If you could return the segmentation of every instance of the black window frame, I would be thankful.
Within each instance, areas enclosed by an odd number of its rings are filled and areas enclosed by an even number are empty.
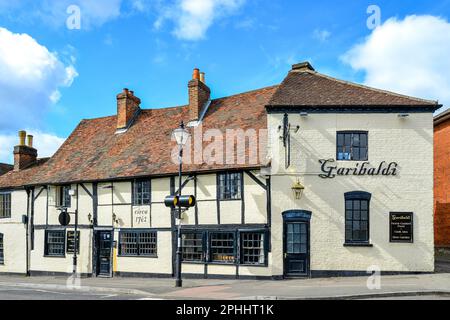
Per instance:
[[[56,230],[45,230],[45,237],[44,252],[44,256],[47,257],[59,257],[63,258],[65,257],[66,249],[66,230],[54,229]],[[62,249],[59,249],[59,253],[51,253],[49,249],[49,245],[50,234],[52,233],[60,233],[59,238],[60,239],[62,239],[62,243],[52,243],[52,245],[62,245]]]
[[[344,235],[345,241],[344,245],[349,246],[372,246],[370,243],[370,207],[371,193],[360,191],[355,191],[353,192],[349,192],[344,195],[345,200],[344,209]],[[364,232],[364,228],[361,227],[364,222],[366,225],[366,237],[361,237],[362,232]],[[355,236],[355,232],[359,232],[359,236]],[[365,213],[366,219],[362,218]],[[366,208],[363,208],[363,202]],[[354,205],[358,203],[358,207]],[[349,228],[349,224],[351,224],[351,228]],[[354,227],[358,225],[360,227]]]
[[[149,179],[137,179],[133,181],[132,204],[135,206],[139,206],[150,205],[151,203],[151,180]],[[146,186],[144,185],[147,184]]]
[[[217,174],[217,194],[218,200],[223,201],[237,201],[242,200],[243,196],[243,172],[239,171],[240,172],[234,172],[223,172]],[[233,195],[232,187],[237,189],[236,195]],[[236,185],[233,187],[233,179],[236,179],[237,181]]]
[[[0,192],[0,219],[6,219],[11,218],[12,204],[12,193],[10,192]]]
[[[60,186],[56,186],[56,193],[57,191],[56,198],[56,205],[57,207],[66,208],[70,208],[71,206],[71,194],[70,196],[71,185],[58,185]]]
[[[260,230],[256,231],[250,230],[239,230],[239,249],[240,251],[239,256],[240,262],[239,260],[240,265],[253,266],[263,266],[267,265],[267,261],[268,257],[267,253],[268,241],[268,232]],[[249,241],[243,238],[243,235],[259,235],[263,238],[259,240],[261,242],[262,248],[254,248],[246,247],[244,244],[245,241]],[[263,262],[248,262],[244,259],[246,259],[246,255],[245,250],[262,250],[262,254]],[[252,254],[251,256],[255,257],[256,255]],[[261,257],[261,253],[257,256]],[[257,240],[252,240],[255,241]]]
[[[4,265],[4,234],[2,233],[0,233],[0,265]]]
[[[184,255],[182,255],[182,259],[183,263],[196,264],[227,265],[237,265],[259,267],[268,267],[269,237],[269,233],[267,229],[260,228],[252,229],[247,228],[243,229],[230,228],[222,229],[216,229],[203,230],[182,230],[182,235],[189,234],[195,234],[200,235],[203,241],[202,245],[203,251],[203,258],[200,260],[188,260],[184,259]],[[245,263],[245,259],[243,258],[242,237],[243,234],[248,234],[250,233],[254,233],[262,235],[263,239],[262,248],[264,257],[263,262],[257,263]],[[214,254],[211,241],[213,234],[225,234],[233,234],[233,256],[234,260],[229,262],[222,260],[213,260],[213,254]],[[184,250],[184,248],[182,244],[182,254]],[[227,247],[231,249],[231,246]]]
[[[189,232],[182,232],[182,246],[181,244],[182,252],[182,262],[198,263],[202,263],[205,261],[207,254],[207,241],[205,241],[206,236],[205,232],[197,231],[193,231]],[[199,255],[199,253],[194,251],[199,248],[201,248],[200,259],[191,258],[187,255],[195,256],[193,255]],[[201,241],[200,245],[186,245],[187,241],[192,242]],[[186,239],[187,235],[195,235],[197,238]],[[193,250],[190,252],[186,251],[187,247],[188,248]]]
[[[119,232],[119,243],[118,256],[125,257],[138,257],[153,258],[157,258],[158,250],[158,231],[151,229],[121,229]],[[125,234],[132,234],[136,239],[135,243],[136,249],[135,247],[136,252],[134,253],[124,252],[123,245],[131,243],[132,242],[124,242],[124,238]],[[150,234],[150,239],[154,239],[154,242],[142,242],[141,238],[143,234]],[[152,253],[144,253],[144,249],[145,250],[149,248],[142,248],[143,245],[149,243],[153,246]]]
[[[337,131],[336,136],[336,161],[368,161],[369,147],[369,136],[368,131],[362,131],[354,130],[350,131]],[[349,153],[350,157],[351,158],[347,159],[340,157],[341,152],[343,154]],[[365,146],[360,142],[362,141],[361,136],[365,136]],[[349,138],[349,146],[346,142],[348,136]],[[364,156],[362,152],[365,148]],[[358,139],[354,139],[357,135]],[[346,152],[349,147],[349,152]],[[342,139],[342,145],[340,142]],[[342,147],[342,152],[340,151]],[[358,152],[355,151],[358,150]],[[358,156],[355,155],[358,154]]]
[[[209,232],[208,237],[208,254],[209,252],[208,258],[209,262],[220,264],[225,264],[229,265],[232,264],[236,264],[238,259],[237,254],[237,245],[236,247],[237,239],[237,235],[235,231],[213,231]],[[221,254],[225,255],[227,252],[215,252],[214,249],[219,250],[219,249],[224,250],[232,248],[233,260],[226,260],[214,259],[213,256],[215,254]],[[220,242],[227,242],[232,241],[232,246],[218,245],[213,246],[212,243],[213,241]],[[223,238],[217,238],[213,240],[213,235],[232,235],[232,240]]]

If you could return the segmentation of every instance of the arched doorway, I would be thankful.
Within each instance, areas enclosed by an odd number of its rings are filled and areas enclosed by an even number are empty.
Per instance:
[[[283,237],[284,277],[306,277],[310,275],[310,222],[312,213],[310,211],[302,210],[290,210],[282,213],[283,219]]]

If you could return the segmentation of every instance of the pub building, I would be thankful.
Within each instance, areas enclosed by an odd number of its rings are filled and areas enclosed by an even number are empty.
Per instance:
[[[317,72],[308,62],[294,65],[281,84],[214,100],[203,74],[197,68],[188,84],[188,105],[159,109],[143,109],[139,98],[126,88],[117,97],[117,113],[111,116],[81,121],[59,150],[50,159],[39,159],[31,137],[26,141],[26,132],[20,132],[20,140],[14,151],[14,169],[0,177],[0,273],[47,275],[71,273],[74,250],[78,255],[77,271],[84,276],[118,276],[173,277],[175,273],[177,226],[181,222],[183,277],[259,279],[269,278],[366,275],[367,270],[376,268],[385,273],[433,272],[434,268],[433,207],[433,112],[441,106],[437,102],[409,97],[339,80]],[[164,204],[165,196],[178,194],[178,165],[171,154],[178,148],[170,136],[183,120],[192,135],[184,156],[182,194],[196,196],[196,204],[178,218]],[[195,150],[196,132],[200,127],[203,132],[258,132],[261,139],[256,143],[248,143],[239,151],[239,139],[230,146],[237,156],[244,155],[245,161],[224,161],[211,150],[210,139],[199,140],[205,156]],[[70,223],[63,227],[58,219],[65,210],[70,216]],[[256,145],[259,156],[256,161],[249,161]],[[75,247],[75,222],[78,242]]]

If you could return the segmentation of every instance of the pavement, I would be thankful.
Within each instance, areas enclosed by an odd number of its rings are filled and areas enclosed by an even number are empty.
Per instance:
[[[433,274],[391,276],[384,276],[380,278],[379,288],[370,290],[367,286],[368,277],[328,278],[284,280],[280,281],[222,280],[201,279],[197,280],[184,280],[183,288],[174,288],[174,279],[106,278],[83,278],[79,284],[74,286],[64,277],[26,277],[0,276],[0,299],[6,300],[15,299],[66,300],[151,300],[168,299],[173,300],[195,299],[254,300],[281,300],[292,299],[299,300],[322,299],[450,299],[450,273],[437,273]]]
[[[378,283],[368,276],[364,277],[346,277],[280,280],[276,281],[268,280],[225,280],[203,279],[184,279],[182,288],[174,288],[174,279],[142,278],[83,278],[73,281],[68,277],[47,277],[41,276],[33,277],[0,275],[0,300],[13,300],[18,299],[25,300],[92,300],[176,300],[199,299],[212,300],[216,299],[227,300],[288,300],[335,299],[441,299],[450,300],[450,255],[436,255],[436,272],[431,274],[381,276]],[[369,289],[368,284],[378,284],[375,288]]]

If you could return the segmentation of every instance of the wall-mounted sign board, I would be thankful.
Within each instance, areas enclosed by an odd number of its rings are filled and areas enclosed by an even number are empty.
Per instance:
[[[67,231],[67,253],[74,253],[75,243],[75,232],[73,231]],[[79,253],[80,245],[80,231],[77,231],[77,253]]]
[[[413,212],[390,212],[389,216],[390,232],[390,242],[403,243],[413,243],[414,239],[413,238]]]

